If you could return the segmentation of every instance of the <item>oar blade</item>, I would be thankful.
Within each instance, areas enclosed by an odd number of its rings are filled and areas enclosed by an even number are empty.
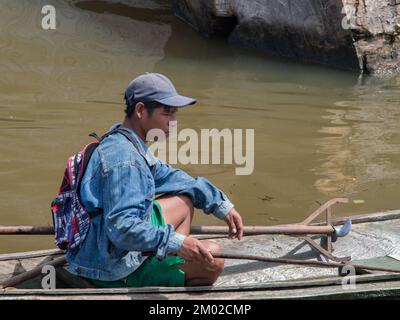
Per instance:
[[[335,227],[337,237],[343,237],[347,236],[350,232],[352,227],[352,223],[351,219],[348,219],[340,229],[336,229]]]

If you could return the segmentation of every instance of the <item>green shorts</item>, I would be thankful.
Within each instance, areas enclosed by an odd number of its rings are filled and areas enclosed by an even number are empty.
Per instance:
[[[149,257],[143,262],[139,268],[125,278],[115,281],[90,280],[94,285],[98,287],[108,288],[129,287],[159,286],[178,287],[185,285],[185,272],[176,266],[186,262],[181,258],[177,256],[167,256],[164,260],[160,261],[155,257]],[[157,201],[154,200],[151,220],[153,225],[157,227],[165,227],[165,223],[162,214],[161,208]]]

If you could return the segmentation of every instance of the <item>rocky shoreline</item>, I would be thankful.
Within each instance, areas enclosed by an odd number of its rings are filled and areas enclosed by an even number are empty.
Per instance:
[[[175,14],[205,36],[210,37],[226,37],[230,43],[253,48],[269,54],[291,58],[296,60],[326,65],[348,70],[358,70],[364,73],[372,73],[376,74],[396,72],[400,70],[399,45],[399,38],[400,22],[399,18],[400,6],[395,0],[327,0],[323,1],[315,0],[302,1],[286,0],[255,0],[251,1],[231,0],[173,0]]]

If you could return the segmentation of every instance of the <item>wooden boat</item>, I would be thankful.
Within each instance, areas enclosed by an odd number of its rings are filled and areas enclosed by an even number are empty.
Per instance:
[[[225,270],[213,287],[180,287],[176,288],[158,287],[103,289],[93,287],[87,282],[70,274],[65,266],[56,268],[57,289],[42,289],[41,284],[44,274],[24,282],[13,288],[0,289],[0,299],[22,300],[27,299],[58,299],[67,300],[72,299],[145,299],[354,299],[400,297],[400,273],[374,271],[356,275],[354,286],[345,285],[351,283],[348,276],[340,276],[337,268],[322,268],[241,260],[226,260]],[[334,254],[338,256],[352,256],[352,263],[400,270],[400,210],[390,211],[352,217],[353,229],[347,237],[338,239],[334,244]],[[217,236],[205,236],[208,238],[212,237],[223,246],[225,252],[237,252],[263,256],[315,261],[323,258],[302,239],[280,235],[258,235],[244,237],[243,241],[231,240]],[[7,254],[0,254],[0,282],[52,260],[64,254],[59,250],[43,250],[39,251]],[[344,219],[333,220],[335,225],[343,223]]]

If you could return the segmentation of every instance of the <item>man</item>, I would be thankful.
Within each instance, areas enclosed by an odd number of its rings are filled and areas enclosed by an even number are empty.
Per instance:
[[[100,144],[93,154],[82,180],[80,192],[81,201],[92,217],[90,228],[82,245],[76,255],[66,254],[70,272],[89,279],[98,287],[151,286],[183,286],[212,285],[223,270],[224,263],[222,259],[213,258],[212,253],[220,250],[218,245],[210,241],[201,241],[189,235],[194,206],[223,220],[228,224],[230,237],[241,239],[243,232],[242,219],[224,193],[204,178],[193,178],[181,170],[173,168],[153,156],[145,145],[147,133],[153,129],[161,129],[168,135],[170,121],[175,121],[178,108],[194,104],[196,100],[179,95],[170,80],[161,74],[147,73],[138,77],[131,82],[125,92],[126,116],[122,124],[114,125],[110,130],[123,129],[129,136],[117,132],[109,135]],[[160,199],[154,200],[155,194],[165,194]],[[152,257],[142,254],[152,252]]]

